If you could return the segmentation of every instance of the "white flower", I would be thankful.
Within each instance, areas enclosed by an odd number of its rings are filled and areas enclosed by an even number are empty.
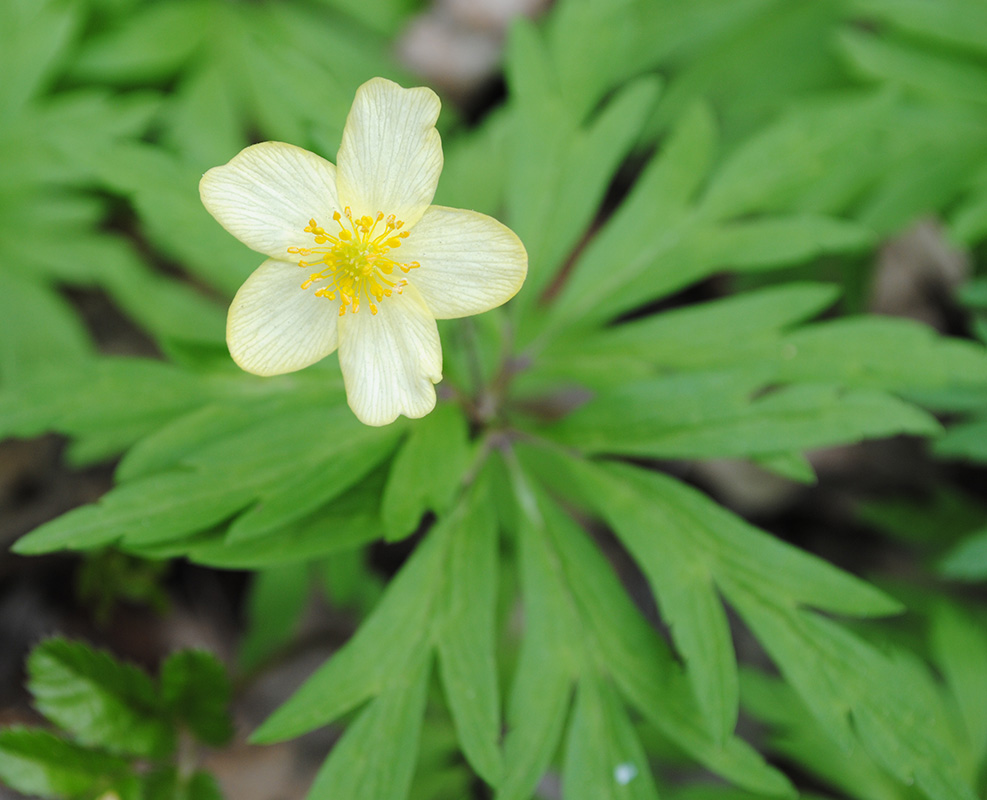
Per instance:
[[[400,414],[415,418],[428,414],[436,404],[434,384],[441,380],[442,354],[435,320],[473,315],[503,304],[518,291],[527,273],[527,253],[517,236],[500,222],[477,212],[430,205],[443,163],[440,138],[434,127],[441,106],[437,96],[427,88],[407,89],[378,77],[360,86],[346,122],[336,165],[293,145],[269,141],[246,148],[225,165],[209,170],[199,183],[204,206],[232,235],[269,258],[247,279],[234,298],[228,315],[227,340],[232,357],[242,369],[265,377],[302,369],[337,350],[349,404],[359,419],[369,425],[387,425]]]

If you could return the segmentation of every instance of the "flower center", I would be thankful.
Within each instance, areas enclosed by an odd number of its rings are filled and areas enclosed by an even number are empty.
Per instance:
[[[337,211],[332,214],[340,229],[335,235],[329,234],[312,218],[304,231],[313,235],[316,246],[311,248],[289,247],[287,252],[303,256],[318,255],[314,261],[299,260],[299,266],[305,268],[316,267],[320,270],[311,274],[300,286],[305,291],[318,282],[324,284],[314,291],[316,296],[334,300],[338,294],[340,301],[339,315],[359,312],[361,298],[365,298],[372,314],[376,315],[378,311],[373,299],[379,303],[395,291],[400,294],[407,283],[407,279],[393,279],[389,277],[397,266],[404,274],[420,266],[418,262],[398,262],[391,257],[392,253],[410,233],[401,230],[404,224],[392,214],[385,217],[381,211],[373,218],[365,215],[355,219],[347,206],[342,215]]]

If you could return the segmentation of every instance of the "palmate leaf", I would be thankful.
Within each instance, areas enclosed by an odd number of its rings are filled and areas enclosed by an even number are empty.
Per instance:
[[[920,0],[854,0],[851,7],[856,12],[878,20],[899,30],[944,43],[972,50],[987,50],[987,9],[975,0],[948,0],[933,4]]]
[[[831,214],[841,211],[872,182],[885,165],[876,149],[884,144],[886,126],[893,120],[896,108],[893,95],[879,92],[865,93],[855,91],[820,100],[808,100],[795,104],[774,121],[738,144],[712,176],[699,204],[704,217],[723,219],[761,212],[793,212]]]
[[[857,31],[844,31],[839,40],[852,65],[865,76],[893,81],[904,85],[916,92],[933,98],[966,102],[987,103],[987,70],[970,60],[923,51],[889,37],[880,38]]]
[[[96,176],[88,153],[111,151],[124,141],[144,135],[160,107],[160,96],[146,90],[119,96],[93,86],[44,96],[42,89],[55,78],[73,48],[67,40],[79,22],[78,8],[46,3],[30,4],[11,4],[3,29],[17,41],[4,49],[5,60],[23,59],[26,64],[7,63],[4,73],[25,78],[11,81],[28,93],[0,111],[0,174],[3,186],[0,196],[0,272],[5,282],[19,278],[33,283],[33,301],[53,319],[39,330],[52,331],[14,348],[7,372],[29,368],[39,361],[56,362],[72,358],[80,346],[70,341],[61,353],[55,334],[82,328],[52,285],[57,282],[79,287],[99,287],[108,292],[131,317],[157,337],[222,338],[222,315],[218,307],[183,283],[156,271],[122,238],[98,229],[107,210],[105,200],[83,193],[91,189]],[[21,331],[32,327],[19,325],[16,314],[5,314],[5,340],[16,346]],[[53,43],[37,40],[35,24],[53,39]],[[19,293],[17,284],[3,294],[13,302]],[[53,47],[62,51],[57,59],[48,60]]]
[[[78,79],[128,85],[135,80],[178,81],[164,119],[164,139],[201,171],[230,157],[247,143],[246,130],[258,126],[266,138],[306,144],[313,134],[335,149],[354,89],[375,74],[397,74],[384,40],[367,26],[300,2],[255,6],[230,6],[223,2],[170,0],[116,18],[118,23],[85,42],[71,73]],[[217,124],[204,127],[195,123],[203,112]],[[319,85],[318,102],[313,101],[312,85]],[[373,15],[375,28],[387,17]],[[396,12],[391,21],[402,18]]]
[[[457,533],[450,546],[445,596],[440,599],[435,632],[436,648],[444,690],[463,751],[478,774],[490,785],[499,785],[502,779],[503,763],[499,745],[501,726],[495,638],[497,629],[496,611],[497,603],[499,559],[496,516],[485,495],[473,502],[459,524]]]
[[[908,661],[886,656],[840,626],[808,609],[847,615],[887,614],[899,610],[896,603],[871,587],[748,526],[696,492],[667,477],[628,466],[595,467],[586,462],[542,455],[534,460],[539,476],[575,502],[590,503],[610,524],[649,577],[663,613],[671,613],[672,637],[683,653],[696,694],[714,693],[709,671],[691,645],[676,627],[691,621],[668,600],[669,588],[658,579],[670,554],[680,553],[677,571],[707,569],[718,588],[754,632],[826,732],[845,749],[858,737],[877,762],[906,784],[914,781],[931,798],[969,798],[973,796],[942,736],[943,727],[929,724],[944,717],[938,698]],[[722,663],[712,675],[722,674]]]
[[[263,382],[238,374],[201,374],[151,361],[100,358],[72,370],[44,374],[0,399],[0,410],[7,432],[30,436],[47,429],[100,442],[104,456],[140,439],[119,469],[119,485],[96,505],[80,508],[34,531],[16,546],[24,553],[66,548],[88,548],[115,541],[130,549],[146,552],[166,544],[171,555],[188,551],[193,543],[212,554],[213,563],[248,564],[297,560],[356,545],[379,534],[377,515],[367,518],[361,493],[349,491],[390,455],[403,432],[400,425],[378,430],[360,425],[341,402],[340,378],[321,380],[317,369],[304,376]],[[345,491],[354,496],[341,507],[341,520],[349,514],[359,521],[354,533],[327,539],[314,515]],[[225,540],[210,532],[241,512]],[[368,482],[375,508],[382,487]],[[237,542],[253,543],[238,550]]]
[[[876,762],[906,785],[915,784],[931,799],[976,797],[961,772],[949,740],[939,699],[930,690],[927,678],[914,670],[908,660],[889,658],[870,645],[831,622],[802,612],[784,612],[756,597],[754,587],[730,588],[723,586],[728,598],[765,646],[788,682],[795,688],[824,730],[846,749],[856,736]],[[806,670],[804,662],[807,657],[815,662],[815,669]]]
[[[883,393],[865,390],[841,390],[831,386],[805,385],[780,388],[751,401],[751,374],[700,373],[634,383],[596,396],[593,401],[547,432],[553,439],[591,454],[614,453],[661,458],[695,458],[765,456],[791,448],[803,450],[901,433],[932,434],[939,431],[939,424],[927,413]]]
[[[687,51],[675,53],[670,60],[674,75],[652,124],[663,129],[699,96],[713,101],[723,122],[725,140],[735,141],[789,105],[792,99],[841,85],[843,78],[829,38],[846,14],[842,3],[795,4],[771,0],[766,2],[718,3],[712,14],[737,17],[730,23],[697,19],[702,12],[697,8],[684,15],[696,30],[714,26],[717,35],[708,40],[690,44]],[[663,19],[659,25],[670,24]]]
[[[793,790],[785,778],[764,763],[754,750],[739,738],[713,736],[706,727],[682,673],[662,640],[636,609],[607,562],[578,526],[520,475],[514,479],[519,510],[526,619],[531,621],[524,638],[508,713],[509,731],[505,746],[508,775],[503,788],[515,785],[517,797],[525,797],[550,759],[562,726],[574,682],[613,680],[627,703],[697,760],[734,783],[771,796],[790,796]],[[627,763],[638,770],[640,784],[632,791],[647,791],[647,765],[636,759],[637,748],[618,735],[610,762],[595,772],[594,781],[620,793],[620,778],[627,775]],[[617,708],[610,707],[615,732],[627,729]],[[527,713],[531,707],[542,709],[540,716]]]
[[[952,603],[938,602],[931,605],[929,636],[933,664],[946,681],[944,686],[937,685],[928,669],[900,651],[891,653],[898,669],[903,674],[901,683],[910,694],[921,698],[926,707],[923,722],[930,738],[945,745],[954,757],[962,774],[972,779],[978,773],[985,741],[982,709],[985,697],[979,678],[987,655],[983,634],[974,620]],[[749,671],[742,681],[745,708],[772,728],[770,748],[806,767],[824,780],[854,797],[895,798],[912,796],[913,792],[894,782],[876,759],[858,750],[848,751],[829,741],[791,689],[781,682]]]
[[[98,747],[115,754],[160,757],[168,755],[174,746],[174,735],[152,681],[136,667],[118,663],[105,652],[91,649],[83,644],[57,638],[48,640],[34,649],[28,661],[29,687],[34,697],[37,708],[48,718],[73,735],[79,743]]]
[[[793,690],[782,681],[751,670],[743,670],[741,674],[742,698],[745,712],[769,727],[770,732],[766,746],[770,751],[796,763],[826,783],[839,789],[848,796],[868,800],[903,800],[909,793],[868,756],[862,755],[858,747],[848,751],[843,748],[818,726],[815,719]]]
[[[352,551],[381,538],[382,524],[376,509],[379,504],[383,477],[376,472],[360,485],[352,488],[330,503],[328,519],[325,508],[303,519],[283,525],[274,535],[232,543],[228,540],[224,527],[214,529],[191,539],[130,547],[136,553],[158,558],[185,555],[197,563],[228,569],[261,569],[281,565],[294,564]]]
[[[400,672],[394,675],[382,692],[371,701],[345,733],[316,777],[308,795],[313,800],[321,798],[350,798],[364,800],[394,800],[408,796],[418,751],[418,743],[425,706],[430,668],[430,659],[427,651],[419,650]]]
[[[711,176],[707,174],[715,153],[712,115],[697,105],[680,119],[666,146],[646,165],[627,199],[575,259],[572,270],[543,323],[550,341],[568,328],[591,328],[726,268],[744,271],[773,269],[828,253],[860,252],[873,242],[873,232],[859,223],[834,216],[868,179],[858,168],[843,170],[847,150],[863,150],[873,145],[880,123],[892,108],[880,97],[838,106],[806,109],[745,142]],[[838,174],[853,182],[825,202],[791,203],[801,193],[815,190]],[[818,125],[836,125],[841,137],[820,137]],[[751,213],[772,213],[765,217],[751,217]],[[708,181],[708,188],[700,195],[700,187]],[[839,169],[828,163],[840,160]]]
[[[544,369],[556,377],[579,381],[595,388],[667,371],[688,372],[741,367],[771,383],[782,381],[831,382],[852,388],[879,389],[930,398],[928,405],[946,410],[961,410],[933,399],[933,392],[977,392],[987,375],[987,358],[982,347],[967,341],[939,336],[931,328],[908,320],[878,317],[853,317],[795,326],[832,304],[838,293],[837,288],[820,284],[791,284],[744,293],[706,303],[671,310],[603,329],[575,342],[559,341],[543,351]],[[980,393],[971,396],[969,408],[976,408],[983,402]]]
[[[987,669],[987,638],[980,620],[957,604],[942,602],[932,609],[929,636],[934,662],[955,702],[956,711],[961,721],[961,728],[966,747],[959,749],[958,758],[970,774],[976,774],[987,753],[987,693],[980,678]]]
[[[562,575],[546,547],[537,499],[525,484],[514,486],[519,499],[518,547],[521,590],[525,605],[525,635],[521,643],[515,675],[507,700],[506,721],[508,728],[504,743],[506,770],[503,782],[496,796],[496,800],[521,800],[530,797],[554,756],[564,729],[574,683],[580,667],[577,643],[578,622]]]
[[[60,3],[47,1],[14,0],[0,10],[0,70],[7,78],[0,89],[0,128],[5,127],[9,120],[15,117],[29,100],[43,89],[53,78],[65,56],[67,45],[78,31],[82,19],[77,7],[67,8]]]
[[[255,732],[254,739],[263,743],[285,739],[331,722],[360,705],[368,703],[318,774],[310,795],[346,798],[400,798],[406,796],[412,775],[433,649],[438,654],[445,691],[466,757],[479,774],[492,783],[500,779],[498,679],[494,657],[496,533],[483,477],[464,493],[459,504],[430,531],[356,635]]]
[[[590,223],[616,170],[637,138],[638,130],[658,94],[658,79],[642,78],[625,86],[585,128],[581,116],[565,103],[546,50],[532,25],[518,22],[512,30],[507,66],[513,101],[512,127],[508,138],[507,221],[525,243],[530,261],[525,291],[517,297],[520,310],[535,302]]]
[[[552,342],[540,355],[540,368],[535,376],[525,373],[518,377],[519,392],[530,391],[535,378],[578,382],[593,389],[609,387],[618,377],[621,382],[652,376],[656,370],[677,370],[700,371],[771,359],[770,353],[790,355],[792,350],[781,347],[785,330],[813,316],[833,304],[839,293],[836,287],[821,284],[795,283],[735,295],[706,303],[673,309],[638,320],[608,327],[578,339],[561,338]]]
[[[577,800],[657,800],[658,794],[647,766],[647,758],[624,708],[612,687],[589,677],[585,677],[579,682],[570,726],[562,778],[565,797]]]
[[[797,285],[763,290],[611,326],[582,338],[552,342],[541,355],[544,374],[520,377],[519,392],[536,396],[561,380],[592,390],[579,409],[542,433],[585,452],[673,458],[694,457],[770,457],[776,454],[898,433],[929,434],[940,428],[930,415],[888,393],[928,398],[936,406],[935,393],[973,391],[987,379],[987,358],[981,346],[943,337],[915,322],[881,318],[840,319],[795,328],[792,324],[831,302],[834,290],[821,286]],[[940,448],[973,448],[977,440],[961,430],[944,438]]]
[[[427,648],[429,625],[442,584],[450,538],[455,526],[447,522],[434,528],[389,586],[381,601],[351,640],[331,659],[307,680],[305,684],[253,734],[254,741],[265,743],[287,739],[333,722],[342,715],[384,691],[388,684],[403,674],[410,663]]]

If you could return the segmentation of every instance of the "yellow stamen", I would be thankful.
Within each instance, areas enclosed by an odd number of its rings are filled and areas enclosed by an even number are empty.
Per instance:
[[[288,253],[304,256],[317,255],[314,261],[299,261],[299,267],[318,268],[300,286],[305,291],[317,283],[324,283],[314,292],[315,296],[333,300],[339,295],[340,301],[339,315],[358,312],[364,297],[372,315],[378,314],[378,307],[371,298],[379,302],[392,295],[395,290],[400,294],[407,281],[388,279],[397,266],[404,274],[420,266],[417,262],[402,263],[393,259],[389,252],[401,246],[401,240],[410,236],[408,231],[398,231],[405,225],[392,214],[386,216],[379,210],[374,216],[364,215],[354,218],[350,207],[345,207],[342,213],[334,211],[332,217],[341,229],[335,234],[328,233],[312,218],[304,231],[314,237],[315,244],[324,246],[311,248],[299,247],[288,247]],[[377,225],[383,221],[385,230],[377,232]]]

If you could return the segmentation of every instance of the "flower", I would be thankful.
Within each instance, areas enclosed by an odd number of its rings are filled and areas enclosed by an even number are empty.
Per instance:
[[[527,253],[517,236],[499,221],[478,212],[431,205],[443,162],[440,137],[434,126],[440,110],[439,98],[428,88],[405,89],[390,81],[376,77],[358,88],[343,133],[336,165],[302,148],[275,141],[248,146],[228,163],[204,173],[199,191],[206,209],[238,240],[268,257],[237,292],[228,314],[227,341],[233,360],[246,371],[267,377],[308,367],[337,349],[349,405],[360,420],[369,425],[387,425],[400,414],[415,418],[429,414],[436,402],[434,384],[441,380],[442,352],[435,320],[475,315],[505,303],[520,289],[527,272]]]

